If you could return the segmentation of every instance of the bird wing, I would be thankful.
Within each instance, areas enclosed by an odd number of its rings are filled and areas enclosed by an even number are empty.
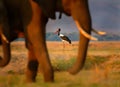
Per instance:
[[[71,41],[67,36],[63,35],[65,36],[60,36],[61,39],[67,41],[71,44]]]

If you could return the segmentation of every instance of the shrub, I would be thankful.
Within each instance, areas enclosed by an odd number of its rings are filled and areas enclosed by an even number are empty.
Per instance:
[[[107,61],[108,59],[108,58],[101,56],[88,56],[87,60],[86,58],[84,69],[88,69],[88,70],[92,68],[94,68],[95,65],[99,65],[98,66]]]
[[[62,59],[57,59],[59,60],[56,59],[52,60],[52,64],[55,71],[64,71],[71,67],[74,62],[76,58],[72,58],[68,60]]]

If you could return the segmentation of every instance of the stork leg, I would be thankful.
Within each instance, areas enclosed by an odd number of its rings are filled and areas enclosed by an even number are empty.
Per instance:
[[[63,41],[63,50],[65,48],[65,44],[63,40],[62,43]]]

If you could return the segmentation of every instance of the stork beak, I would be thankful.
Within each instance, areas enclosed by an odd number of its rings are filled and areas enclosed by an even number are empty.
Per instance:
[[[55,32],[53,33],[56,34],[59,32],[57,31]]]
[[[55,32],[54,33],[54,34],[58,34],[59,30],[59,29]]]

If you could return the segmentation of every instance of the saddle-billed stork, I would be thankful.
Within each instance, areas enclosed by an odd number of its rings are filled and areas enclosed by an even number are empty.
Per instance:
[[[69,43],[70,44],[71,44],[71,40],[66,36],[60,33],[61,29],[60,28],[54,33],[57,33],[60,38],[63,42],[63,47],[65,47],[64,41],[65,43],[65,41]]]

